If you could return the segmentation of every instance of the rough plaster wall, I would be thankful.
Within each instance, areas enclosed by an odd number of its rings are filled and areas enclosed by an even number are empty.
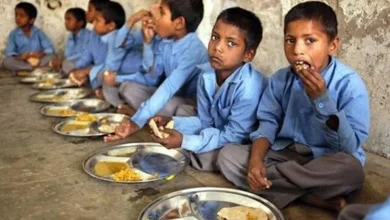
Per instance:
[[[366,149],[390,158],[390,112],[388,103],[390,98],[390,84],[387,80],[387,72],[390,68],[389,63],[390,34],[389,30],[390,16],[390,0],[328,0],[327,2],[336,10],[339,21],[339,28],[342,46],[338,57],[359,72],[366,83],[371,99],[371,116],[372,122],[370,138],[365,147]],[[204,0],[205,8],[205,15],[198,32],[203,42],[207,45],[212,27],[220,11],[226,7],[239,6],[252,10],[261,18],[264,28],[264,37],[254,63],[261,71],[268,75],[287,64],[283,50],[283,17],[291,7],[303,0]],[[64,6],[59,10],[51,11],[44,7],[43,0],[30,0],[40,6],[40,14],[37,23],[53,40],[58,52],[62,52],[66,36],[63,23],[63,15],[67,8],[77,6],[86,8],[88,0],[63,0]],[[0,21],[0,59],[3,53],[9,31],[14,27],[13,7],[19,0],[0,0],[0,13],[3,17]],[[119,0],[124,6],[128,15],[132,12],[144,7],[154,0],[135,0],[131,1]]]

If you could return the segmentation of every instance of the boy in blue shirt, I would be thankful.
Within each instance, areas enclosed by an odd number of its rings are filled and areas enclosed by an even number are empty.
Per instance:
[[[225,9],[217,18],[211,36],[208,47],[209,62],[198,66],[203,72],[200,76],[197,87],[197,101],[198,115],[189,117],[173,117],[175,130],[163,129],[165,133],[170,135],[166,138],[158,138],[152,135],[155,141],[169,148],[183,148],[189,151],[191,155],[191,165],[200,170],[211,171],[219,171],[216,162],[220,149],[229,144],[242,144],[249,143],[249,134],[257,128],[256,112],[259,101],[267,85],[267,79],[251,65],[250,61],[254,58],[258,46],[262,38],[262,26],[260,21],[254,13],[238,7]],[[155,116],[154,121],[160,126],[165,126],[168,121],[172,120],[172,117],[162,116]]]
[[[74,63],[66,63],[65,69],[66,69],[68,73],[73,73],[73,75],[78,76],[81,80],[86,81],[87,77],[86,77],[90,71],[94,64],[95,65],[102,64],[106,58],[107,52],[107,47],[102,41],[100,36],[93,30],[92,30],[89,37],[89,41],[86,49],[82,54],[80,58]],[[90,0],[88,4],[88,10],[86,14],[86,18],[88,23],[94,23],[96,17],[97,11],[102,9],[103,5],[107,4],[110,0]],[[78,83],[82,83],[80,80]],[[75,77],[71,77],[75,79]]]
[[[125,55],[125,49],[120,50],[120,49],[114,51],[114,47],[116,38],[117,30],[122,27],[125,22],[125,12],[123,8],[119,3],[115,2],[109,2],[101,6],[101,10],[98,10],[94,21],[94,30],[97,35],[101,36],[101,42],[100,46],[106,49],[107,54],[103,62],[95,64],[92,68],[80,72],[76,71],[71,73],[70,78],[77,83],[81,84],[86,81],[88,76],[91,87],[96,90],[102,85],[103,75],[103,71],[117,71],[120,67],[122,60]]]
[[[166,78],[157,88],[147,86],[133,82],[123,83],[120,88],[121,94],[129,105],[138,111],[131,118],[131,120],[122,122],[117,128],[115,135],[106,136],[104,140],[108,142],[122,139],[137,131],[145,125],[148,120],[159,112],[164,115],[174,115],[180,105],[189,104],[194,105],[196,93],[196,84],[200,70],[195,67],[198,65],[204,63],[208,60],[206,48],[197,36],[195,32],[203,17],[203,4],[202,0],[184,0],[180,1],[170,0],[164,0],[152,5],[151,13],[153,17],[154,23],[148,22],[149,28],[146,35],[144,35],[144,57],[148,57],[147,63],[160,75]],[[128,38],[125,34],[125,39],[118,41],[128,43],[135,40]],[[130,24],[126,27],[128,32],[130,31]],[[153,44],[159,44],[155,48]]]
[[[69,74],[69,71],[74,67],[74,63],[80,58],[82,54],[87,48],[90,39],[91,31],[85,28],[87,23],[86,18],[86,14],[84,10],[80,8],[71,8],[66,11],[65,16],[65,26],[68,32],[72,32],[68,36],[65,48],[64,59],[54,59],[50,62],[49,66],[55,69],[62,67],[62,71],[66,74]]]
[[[4,59],[3,64],[5,68],[13,71],[30,70],[37,66],[45,66],[53,57],[54,49],[51,40],[38,28],[34,24],[37,14],[37,9],[31,3],[21,2],[15,6],[15,21],[18,27],[10,33]],[[37,60],[33,62],[30,60]]]
[[[339,39],[337,35],[337,18],[333,9],[324,3],[311,1],[296,5],[287,14],[284,21],[285,53],[290,66],[278,71],[272,76],[260,102],[258,110],[259,128],[250,135],[253,145],[235,145],[223,147],[218,158],[218,164],[226,178],[239,187],[256,192],[272,202],[279,208],[283,208],[297,199],[312,205],[338,211],[347,204],[343,196],[361,188],[364,178],[363,167],[365,156],[362,145],[367,139],[369,131],[369,104],[368,95],[363,81],[356,72],[333,57],[339,46]]]

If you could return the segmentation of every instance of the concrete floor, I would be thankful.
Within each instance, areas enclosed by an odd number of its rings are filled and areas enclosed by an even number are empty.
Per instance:
[[[84,173],[81,165],[84,159],[90,152],[112,145],[104,143],[101,138],[91,139],[84,139],[63,137],[52,132],[51,127],[58,119],[43,117],[38,110],[42,104],[29,102],[28,97],[35,92],[29,85],[18,84],[18,77],[14,77],[8,72],[2,71],[0,75],[0,106],[1,110],[0,115],[0,170],[2,174],[0,180],[0,219],[10,220],[17,219],[55,219],[59,220],[78,219],[115,219],[132,220],[137,219],[138,214],[148,203],[165,194],[187,188],[207,186],[214,186],[233,187],[219,174],[199,172],[189,167],[170,181],[165,181],[144,185],[111,184],[93,179]],[[362,192],[354,198],[351,202],[373,203],[382,201],[390,192],[390,161],[369,153],[366,168],[366,180]],[[300,204],[295,204],[283,211],[286,219],[335,219],[334,214]],[[146,132],[142,131],[119,143],[150,141]]]

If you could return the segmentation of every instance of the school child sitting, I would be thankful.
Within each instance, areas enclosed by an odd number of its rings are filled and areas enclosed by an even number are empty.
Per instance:
[[[15,21],[18,27],[9,34],[5,56],[3,63],[4,68],[14,71],[31,70],[38,66],[45,66],[53,57],[54,49],[51,41],[44,32],[34,25],[35,20],[37,16],[37,10],[33,4],[25,2],[20,2],[15,7]]]
[[[237,186],[257,193],[274,203],[278,208],[283,208],[297,199],[312,205],[337,211],[346,205],[345,196],[361,188],[364,178],[363,165],[366,157],[361,145],[367,140],[369,129],[369,99],[363,80],[355,71],[334,57],[339,47],[339,38],[337,32],[337,18],[333,9],[323,2],[308,1],[295,6],[286,14],[284,22],[284,51],[290,66],[279,70],[272,76],[259,104],[258,112],[259,128],[251,134],[252,145],[237,145],[225,146],[219,154],[217,164],[226,178]]]
[[[155,141],[169,148],[183,148],[190,152],[192,166],[200,170],[211,171],[218,171],[217,160],[220,149],[229,144],[244,144],[249,143],[249,134],[257,128],[256,110],[261,97],[267,85],[267,80],[262,73],[258,72],[250,62],[255,57],[256,51],[262,39],[262,24],[255,14],[247,10],[237,7],[225,10],[218,16],[212,32],[208,47],[209,62],[198,66],[202,71],[197,87],[197,103],[198,115],[189,117],[173,117],[174,123],[174,130],[163,129],[169,136],[165,138],[159,138],[153,135]],[[153,119],[159,127],[165,127],[172,117],[162,116],[157,116]]]
[[[158,75],[164,75],[165,79],[158,87],[152,87],[133,82],[122,83],[120,89],[122,97],[124,97],[130,107],[137,110],[130,120],[122,122],[117,128],[115,135],[105,136],[105,141],[115,141],[126,137],[137,131],[145,125],[149,118],[157,114],[158,112],[164,115],[174,115],[181,105],[190,104],[195,105],[196,89],[196,85],[200,71],[196,66],[200,64],[204,63],[208,60],[206,48],[197,36],[195,32],[203,17],[203,2],[200,0],[184,0],[180,1],[168,0],[164,0],[152,5],[151,10],[153,19],[148,21],[148,34],[143,36],[145,49],[143,54],[148,53],[143,57],[149,57],[147,63],[158,72]],[[124,28],[128,31],[132,31],[130,25]],[[156,42],[160,45],[157,47],[151,46]],[[160,54],[158,59],[153,56],[156,54]],[[117,41],[119,42],[125,42],[125,38]],[[196,112],[190,112],[191,116]]]

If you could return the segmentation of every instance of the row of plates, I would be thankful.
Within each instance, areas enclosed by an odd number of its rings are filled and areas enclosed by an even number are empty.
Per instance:
[[[105,148],[91,153],[82,163],[84,171],[93,178],[109,182],[125,184],[138,184],[159,181],[169,180],[189,166],[190,156],[184,149],[168,149],[156,143],[132,143]],[[66,80],[57,78],[57,74],[33,74],[22,79],[22,83],[34,83],[33,88],[50,90],[36,93],[30,96],[31,101],[49,104],[41,107],[40,113],[46,116],[66,118],[51,127],[56,133],[67,136],[80,137],[90,137],[106,135],[114,131],[101,131],[101,126],[118,123],[128,117],[124,115],[111,113],[100,113],[107,110],[110,106],[107,102],[96,99],[85,99],[92,94],[91,90],[84,88],[65,88],[74,86]],[[162,196],[151,203],[139,214],[138,220],[162,220],[166,219],[197,220],[207,220],[218,219],[217,214],[222,208],[227,207],[243,206],[261,209],[265,212],[269,220],[284,220],[283,215],[272,203],[254,194],[239,190],[223,188],[210,188],[205,187],[182,190]],[[124,163],[141,179],[129,181],[117,179],[115,175]],[[93,120],[77,121],[76,117],[80,116],[80,112],[92,113]],[[85,128],[72,131],[71,126],[85,126]],[[47,78],[53,86],[44,85]]]

